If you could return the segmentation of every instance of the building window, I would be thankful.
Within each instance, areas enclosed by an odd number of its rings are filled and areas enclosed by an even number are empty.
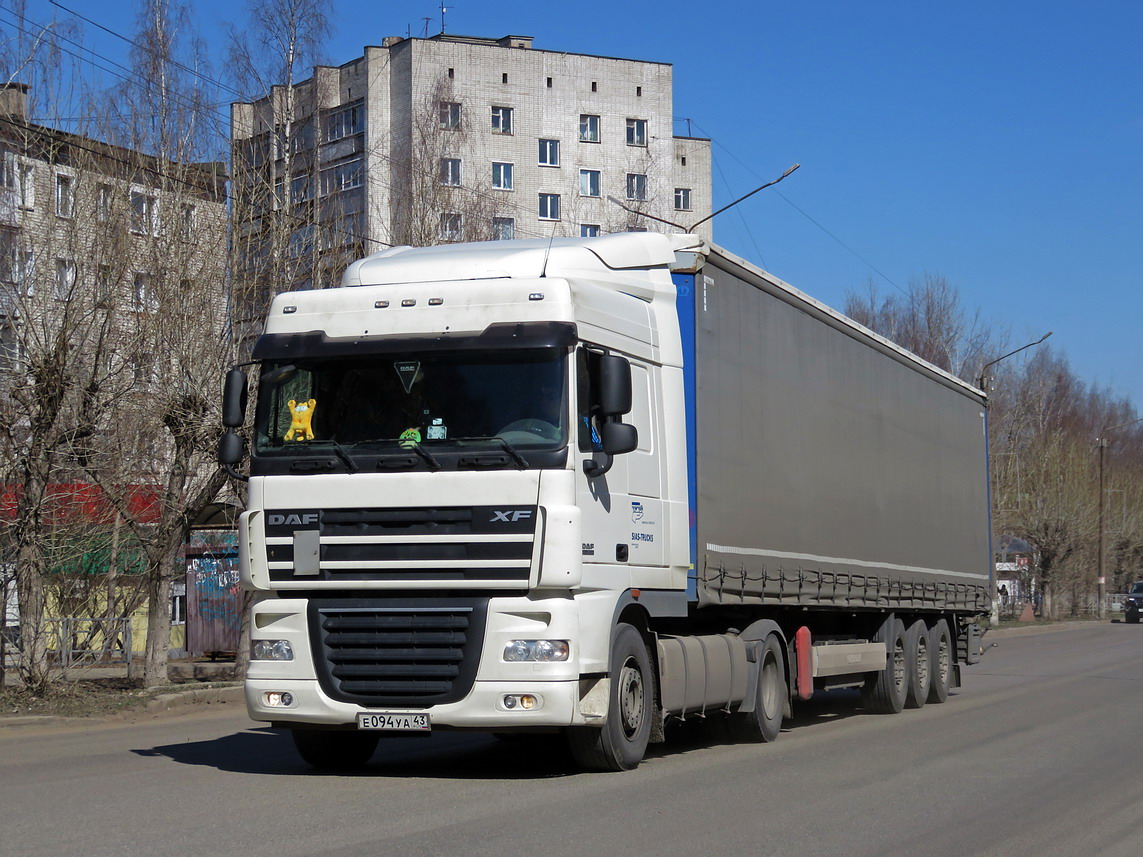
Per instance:
[[[539,152],[538,165],[545,166],[558,167],[560,164],[559,141],[554,139],[539,139]]]
[[[157,230],[157,198],[144,192],[138,191],[131,191],[131,231],[138,234],[155,234]]]
[[[136,273],[134,279],[132,297],[133,295],[133,307],[136,312],[154,313],[158,308],[158,296],[150,275],[143,273]]]
[[[175,582],[171,584],[170,605],[171,625],[186,625],[187,608],[186,582]]]
[[[509,135],[513,134],[512,123],[513,108],[494,105],[491,109],[491,124],[493,133]]]
[[[321,172],[321,191],[323,195],[361,187],[363,183],[363,159],[357,159],[338,164]]]
[[[596,237],[600,235],[600,226],[593,224],[581,224],[580,229],[580,237]]]
[[[674,206],[675,210],[688,211],[692,209],[691,200],[691,189],[687,188],[675,188],[674,193]]]
[[[0,147],[0,186],[9,189],[15,188],[17,183],[16,174],[16,163],[14,153],[5,148]]]
[[[326,142],[332,141],[359,134],[364,133],[364,118],[365,108],[362,100],[333,111],[326,115],[324,129]]]
[[[510,217],[493,217],[492,224],[493,235],[495,240],[513,240],[515,237],[515,219]]]
[[[20,209],[30,210],[34,209],[35,201],[34,167],[29,164],[20,164],[17,169],[17,174],[19,201]]]
[[[641,201],[645,201],[647,197],[647,182],[645,174],[627,174],[626,179],[626,197],[628,200]]]
[[[193,240],[195,233],[197,211],[195,205],[187,203],[183,203],[180,208],[179,229],[179,236],[182,240],[187,241]]]
[[[626,141],[628,146],[647,146],[647,121],[642,119],[634,119],[628,118],[626,124]]]
[[[492,186],[495,189],[508,190],[513,190],[513,164],[509,163],[492,162]]]
[[[440,240],[455,242],[461,240],[463,224],[462,215],[458,213],[444,213],[440,215]]]
[[[74,208],[74,182],[71,176],[56,174],[55,179],[55,212],[57,216],[67,218],[72,217]]]
[[[461,104],[456,102],[445,102],[441,101],[439,105],[440,126],[442,129],[455,130],[460,130],[462,118],[461,109]]]
[[[105,222],[110,219],[113,205],[114,195],[114,191],[111,185],[102,183],[97,186],[96,199],[96,216],[98,221]]]
[[[292,179],[290,185],[290,199],[292,204],[298,204],[312,199],[314,194],[313,179],[310,174],[303,174]]]
[[[581,169],[579,173],[580,183],[580,195],[587,197],[600,197],[600,171],[596,170]]]
[[[461,160],[453,158],[442,158],[440,161],[440,183],[444,185],[453,186],[460,186],[461,182]]]
[[[556,194],[541,193],[539,196],[539,218],[542,220],[560,220],[560,196]]]
[[[62,259],[56,259],[56,273],[53,296],[57,300],[66,301],[73,295],[76,279],[76,266],[74,261]]]
[[[600,118],[598,115],[580,114],[579,139],[582,142],[587,142],[596,143],[600,142]]]
[[[35,296],[36,264],[34,251],[16,249],[11,256],[11,280],[19,294],[29,297]]]
[[[99,265],[96,270],[95,287],[95,296],[97,305],[104,307],[110,306],[113,294],[113,278],[111,266],[107,265]]]
[[[128,365],[132,375],[134,389],[138,390],[145,389],[157,383],[158,376],[154,354],[150,352],[144,351],[132,355],[128,361]]]

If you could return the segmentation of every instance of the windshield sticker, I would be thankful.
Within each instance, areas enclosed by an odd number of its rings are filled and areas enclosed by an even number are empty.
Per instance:
[[[394,363],[395,368],[407,394],[411,393],[412,387],[418,375],[421,364],[419,361],[407,361]]]
[[[413,443],[419,443],[422,438],[419,428],[415,427],[410,427],[401,432],[399,439],[402,443],[402,445],[410,445]]]
[[[291,425],[284,437],[284,441],[304,441],[313,440],[314,436],[311,426],[313,414],[316,404],[316,400],[312,398],[304,402],[300,402],[290,399],[288,403],[291,419]]]
[[[447,439],[447,428],[443,423],[443,419],[439,418],[434,418],[431,425],[428,426],[426,430],[427,439],[432,440],[442,440]]]

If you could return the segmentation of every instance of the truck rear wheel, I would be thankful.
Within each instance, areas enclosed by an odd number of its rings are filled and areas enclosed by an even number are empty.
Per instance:
[[[883,623],[874,637],[874,641],[885,643],[887,654],[886,667],[867,679],[862,691],[863,701],[866,709],[873,713],[899,713],[903,708],[906,700],[908,669],[906,651],[905,629],[902,621],[891,614]]]
[[[645,754],[649,741],[652,723],[654,684],[649,653],[643,638],[632,625],[622,624],[617,627],[612,644],[609,679],[610,683],[608,712],[603,728],[572,727],[567,730],[568,746],[576,762],[584,769],[602,771],[624,771],[637,767]]]
[[[906,708],[921,708],[928,701],[931,683],[931,659],[928,649],[929,631],[923,619],[918,619],[909,626],[906,635],[907,686]]]
[[[753,711],[731,714],[731,732],[734,739],[771,742],[777,739],[780,732],[787,699],[786,669],[782,643],[776,634],[769,634],[763,643],[758,664],[757,684]]]
[[[318,770],[352,770],[364,767],[369,761],[376,749],[380,736],[375,733],[350,731],[292,729],[291,734],[296,750],[305,762]]]
[[[941,618],[929,631],[930,679],[928,701],[937,704],[945,702],[949,694],[953,661],[953,653],[951,637],[947,621]]]

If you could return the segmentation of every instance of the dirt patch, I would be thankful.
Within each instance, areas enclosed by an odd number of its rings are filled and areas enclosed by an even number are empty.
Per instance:
[[[219,686],[219,684],[196,681],[175,683],[156,688],[142,688],[138,680],[116,677],[54,682],[45,693],[37,695],[22,687],[10,687],[0,691],[0,717],[53,716],[74,718],[103,717],[143,707],[152,699],[160,695]]]

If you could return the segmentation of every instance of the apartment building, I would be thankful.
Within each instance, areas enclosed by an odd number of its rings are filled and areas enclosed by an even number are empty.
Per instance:
[[[169,290],[185,289],[212,295],[217,320],[224,316],[225,174],[221,163],[176,165],[89,137],[33,123],[27,116],[28,86],[11,82],[0,88],[0,369],[11,369],[46,341],[47,333],[62,324],[78,335],[79,318],[91,319],[85,308],[99,307],[129,319],[154,313],[167,278],[180,278]],[[140,353],[130,353],[123,342],[107,348],[141,377],[151,374]]]
[[[669,64],[535,49],[532,37],[477,38],[443,34],[430,38],[389,38],[343,66],[315,68],[313,76],[289,88],[277,87],[257,102],[232,105],[233,170],[235,175],[235,236],[248,274],[276,279],[267,290],[335,284],[348,259],[392,245],[557,236],[586,236],[629,230],[682,231],[711,213],[711,164],[709,140],[673,135],[672,68]]]

